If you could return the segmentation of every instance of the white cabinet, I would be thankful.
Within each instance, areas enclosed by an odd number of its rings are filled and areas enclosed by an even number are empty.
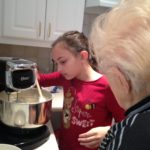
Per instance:
[[[85,0],[48,0],[47,3],[46,21],[46,33],[45,37],[46,39],[50,39],[54,40],[55,39],[60,35],[65,32],[69,30],[77,30],[82,31],[82,27],[84,14]]]
[[[101,9],[106,9],[104,8],[109,9],[110,9],[115,6],[119,4],[121,0],[86,0],[85,9],[85,13],[92,14],[102,14],[100,13],[104,10]]]
[[[0,43],[16,44],[21,45],[39,46],[46,47],[50,47],[51,42],[53,41],[59,36],[65,32],[71,30],[77,30],[81,31],[83,22],[84,10],[85,0],[0,0],[1,1],[3,1],[3,10],[2,25],[1,30],[2,28],[2,34],[0,38]]]
[[[120,0],[86,0],[86,7],[95,7],[100,6],[109,7],[113,7],[118,4]]]
[[[35,39],[44,39],[44,32],[45,14],[46,0],[4,0],[4,5],[3,32],[3,36],[8,37],[22,38]]]
[[[0,0],[0,37],[2,33],[2,0]]]

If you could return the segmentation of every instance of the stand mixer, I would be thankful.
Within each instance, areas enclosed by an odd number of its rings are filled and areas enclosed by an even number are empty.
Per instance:
[[[39,99],[38,90],[35,88],[36,80],[37,65],[33,62],[28,60],[18,58],[10,57],[0,57],[0,114],[0,132],[1,134],[0,139],[0,143],[12,144],[19,147],[23,150],[31,150],[37,147],[41,144],[45,142],[48,138],[50,134],[48,127],[46,125],[50,118],[51,110],[51,94],[45,91],[42,91],[45,98],[45,101],[40,102]]]
[[[0,57],[0,72],[1,70],[0,79],[0,89],[1,91],[4,90],[7,92],[17,91],[24,90],[29,89],[27,88],[32,88],[35,84],[35,76],[37,65],[34,63],[28,60],[18,58],[6,57]]]

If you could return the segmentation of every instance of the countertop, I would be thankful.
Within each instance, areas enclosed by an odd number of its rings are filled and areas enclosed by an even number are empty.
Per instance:
[[[48,123],[49,130],[50,128],[50,134],[51,132],[49,139],[43,144],[39,147],[34,150],[49,150],[47,149],[51,150],[49,149],[55,150],[59,150],[57,142],[53,129],[51,122],[50,120]]]
[[[54,132],[53,127],[51,121],[49,121],[47,125],[49,127],[50,133],[51,133],[49,138],[44,144],[37,148],[35,149],[38,150],[46,150],[50,149],[55,150],[59,150],[56,138]],[[52,111],[57,112],[61,112],[63,107],[63,98],[64,100],[63,94],[63,90],[62,88],[58,88],[60,89],[54,93],[52,93]],[[49,87],[47,88],[45,89],[49,91],[51,90],[51,87]]]
[[[54,86],[50,86],[52,87],[48,87],[44,88],[46,87],[42,88],[50,92],[51,92],[52,96],[52,111],[62,111],[63,103],[64,94],[63,93],[63,88],[62,87],[58,87],[57,91],[56,89],[54,93],[53,89],[56,87]]]

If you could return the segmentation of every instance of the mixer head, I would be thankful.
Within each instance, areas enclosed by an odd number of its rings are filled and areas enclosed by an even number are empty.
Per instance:
[[[10,92],[15,91],[25,90],[31,88],[35,85],[35,81],[36,75],[37,67],[36,63],[35,63],[31,61],[19,58],[11,57],[0,57],[0,91],[4,91],[3,90]]]

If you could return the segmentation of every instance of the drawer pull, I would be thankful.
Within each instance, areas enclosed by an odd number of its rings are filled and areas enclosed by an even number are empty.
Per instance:
[[[38,28],[39,34],[38,34],[40,38],[41,34],[41,30],[42,24],[43,23],[39,22],[39,30]]]
[[[49,23],[48,28],[48,39],[50,37],[51,33],[51,23]]]

